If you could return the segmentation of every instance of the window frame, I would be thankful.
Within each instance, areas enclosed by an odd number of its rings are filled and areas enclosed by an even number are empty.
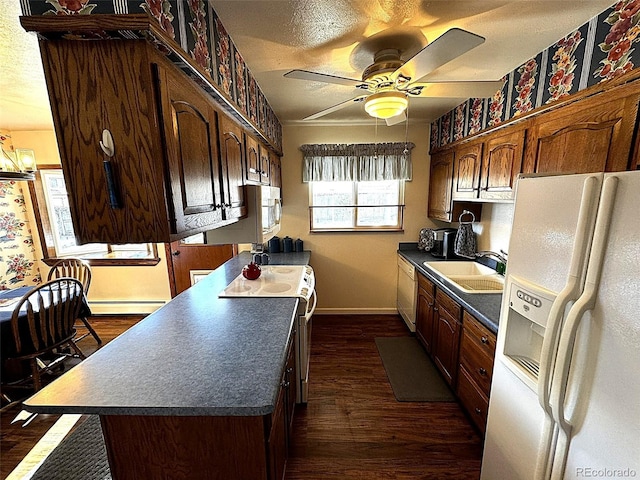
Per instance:
[[[102,256],[98,257],[93,255],[100,252],[96,250],[92,252],[80,250],[63,255],[58,255],[56,248],[54,229],[51,224],[42,173],[51,170],[62,170],[61,165],[54,164],[38,165],[35,182],[28,182],[31,200],[33,207],[37,228],[43,252],[43,262],[51,267],[58,259],[72,256],[81,258],[93,266],[154,266],[160,262],[157,245],[152,243],[146,244],[148,256],[144,258],[120,258],[115,256],[114,252],[126,250],[123,245],[109,244],[91,244],[93,245],[105,245]]]
[[[352,197],[356,203],[349,205],[325,205],[317,206],[313,205],[313,192],[314,184],[323,183],[333,183],[331,182],[308,182],[309,186],[309,228],[311,233],[352,232],[356,233],[371,232],[404,232],[404,211],[405,205],[404,201],[406,180],[392,180],[398,183],[398,202],[393,204],[358,205],[358,184],[363,183],[374,183],[372,182],[361,182],[357,181],[343,182],[352,184]],[[313,217],[313,210],[322,208],[354,208],[352,227],[336,227],[320,228],[314,226]],[[385,207],[394,207],[398,209],[398,224],[386,226],[384,225],[362,226],[357,226],[359,209],[370,207],[376,208]]]

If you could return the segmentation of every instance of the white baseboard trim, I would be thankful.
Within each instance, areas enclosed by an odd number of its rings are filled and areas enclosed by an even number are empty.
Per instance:
[[[399,315],[397,308],[363,308],[317,308],[314,315]]]
[[[91,310],[92,314],[98,315],[119,314],[150,314],[167,303],[166,301],[162,300],[137,301],[117,300],[109,300],[107,301],[89,301],[89,306]]]

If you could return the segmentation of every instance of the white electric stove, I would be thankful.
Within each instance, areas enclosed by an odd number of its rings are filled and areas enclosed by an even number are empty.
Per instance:
[[[296,367],[299,384],[297,390],[297,403],[307,403],[308,393],[310,346],[311,338],[311,319],[316,307],[317,299],[315,288],[315,278],[313,270],[309,265],[262,265],[260,278],[253,280],[248,280],[240,273],[218,296],[224,298],[292,297],[301,298],[297,320],[297,340],[295,344]]]

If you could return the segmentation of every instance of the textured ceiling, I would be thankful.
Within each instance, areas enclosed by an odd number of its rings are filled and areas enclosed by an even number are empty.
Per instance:
[[[360,79],[363,69],[373,61],[373,52],[392,43],[404,49],[406,58],[452,27],[463,28],[486,38],[485,43],[436,70],[425,81],[497,80],[612,4],[612,0],[433,0],[210,0],[266,96],[282,123],[294,123],[311,114],[358,95],[352,88],[341,86],[283,78],[283,74],[292,69],[303,69]],[[0,128],[15,130],[46,129],[53,127],[36,38],[19,27],[19,0],[3,0],[0,15]],[[458,105],[465,98],[429,99],[420,98],[410,101],[409,120],[429,122]],[[318,120],[314,124],[349,124],[374,122],[364,113],[362,104],[356,104]]]

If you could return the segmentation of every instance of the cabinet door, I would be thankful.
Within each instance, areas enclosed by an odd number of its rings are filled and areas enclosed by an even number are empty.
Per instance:
[[[291,436],[293,428],[293,424],[296,401],[298,385],[298,381],[295,368],[295,346],[297,331],[294,330],[292,337],[292,341],[289,347],[289,352],[285,369],[286,401],[287,432],[288,444],[291,444]]]
[[[270,470],[269,480],[283,480],[285,471],[287,456],[287,430],[285,408],[285,396],[284,389],[281,388],[277,399],[275,408],[271,418],[271,425],[268,442],[268,451]]]
[[[171,231],[166,204],[163,153],[156,110],[155,83],[150,65],[149,52],[143,43],[126,41],[119,42],[107,41],[72,42],[62,40],[41,42],[41,50],[58,146],[69,198],[75,235],[80,243],[136,243],[169,241]],[[100,145],[105,128],[111,132],[116,147],[112,158],[103,153]],[[108,161],[115,179],[112,190],[120,204],[112,206],[104,161]]]
[[[431,157],[431,162],[429,186],[428,209],[428,217],[435,219],[450,222],[452,218],[451,206],[452,202],[451,192],[452,188],[453,162],[453,151],[437,153]]]
[[[223,195],[224,219],[235,219],[243,217],[247,214],[246,207],[243,180],[244,150],[243,145],[243,133],[242,128],[224,115],[220,115],[220,139],[221,157],[223,177]]]
[[[482,156],[482,146],[481,142],[473,145],[467,145],[455,151],[455,169],[453,195],[453,199],[473,199],[478,198],[480,183],[480,176]]]
[[[261,181],[260,168],[260,162],[259,143],[252,137],[246,134],[246,180],[253,183],[258,183]]]
[[[486,143],[482,167],[480,198],[490,200],[509,200],[513,198],[515,184],[517,175],[521,172],[525,138],[525,131],[523,127],[501,136],[489,138]]]
[[[281,178],[281,160],[279,156],[272,152],[269,152],[270,166],[270,186],[281,188],[282,183]]]
[[[260,170],[261,182],[266,185],[270,185],[270,161],[269,150],[261,145],[260,146]]]
[[[458,365],[459,344],[461,327],[460,324],[459,315],[448,310],[446,305],[440,302],[439,298],[436,299],[436,326],[433,350],[433,357],[436,364],[450,386],[455,387]],[[448,302],[453,302],[449,299]]]
[[[201,232],[222,221],[222,202],[220,178],[220,164],[217,138],[218,134],[216,112],[204,94],[177,75],[162,69],[158,71],[161,98],[161,106],[165,146],[169,171],[173,228],[177,233],[186,232],[193,234]]]
[[[435,325],[434,314],[434,287],[431,282],[419,274],[418,289],[418,294],[416,312],[416,335],[418,339],[424,347],[428,354],[432,354],[432,349]]]
[[[601,104],[595,105],[589,99],[574,106],[570,105],[558,111],[542,115],[535,119],[535,126],[531,129],[532,134],[527,146],[526,161],[526,171],[540,173],[585,173],[605,171],[622,171],[628,168],[634,128],[633,121],[637,107],[637,102],[628,97]]]

